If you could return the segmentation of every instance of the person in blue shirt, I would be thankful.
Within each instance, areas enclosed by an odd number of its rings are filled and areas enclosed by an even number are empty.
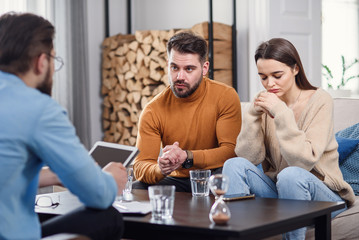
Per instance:
[[[111,163],[102,170],[89,155],[77,136],[74,128],[69,120],[65,110],[51,98],[52,78],[55,70],[54,63],[57,59],[53,47],[54,27],[50,22],[39,16],[27,13],[8,13],[0,16],[0,195],[0,239],[37,239],[59,233],[73,233],[83,235],[93,239],[119,239],[123,231],[122,215],[112,205],[118,192],[122,192],[126,181],[126,171],[121,163]],[[34,211],[35,199],[38,187],[60,182],[84,203],[84,207],[63,216],[57,216],[40,224],[38,216]],[[47,165],[49,169],[42,168]]]

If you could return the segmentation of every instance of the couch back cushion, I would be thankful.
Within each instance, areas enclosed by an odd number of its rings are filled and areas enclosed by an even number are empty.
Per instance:
[[[359,99],[341,98],[335,98],[334,101],[334,131],[335,133],[346,128],[351,126],[357,123],[359,123]]]

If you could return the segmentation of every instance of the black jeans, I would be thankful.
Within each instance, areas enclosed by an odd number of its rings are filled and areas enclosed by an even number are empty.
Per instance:
[[[42,222],[42,237],[45,237],[61,233],[78,234],[86,236],[93,240],[108,239],[121,239],[124,230],[123,223],[122,214],[115,209],[115,208],[111,206],[107,209],[103,210],[89,208],[83,207],[77,209],[67,214],[61,216],[57,216],[49,219]],[[41,220],[41,214],[40,217]]]
[[[168,177],[166,177],[163,179],[155,184],[149,184],[139,181],[135,181],[132,186],[133,189],[145,189],[147,190],[149,186],[154,185],[174,185],[176,188],[176,192],[191,192],[191,185],[190,178],[169,177]],[[211,175],[218,174],[222,173],[222,167],[214,169],[211,170]]]

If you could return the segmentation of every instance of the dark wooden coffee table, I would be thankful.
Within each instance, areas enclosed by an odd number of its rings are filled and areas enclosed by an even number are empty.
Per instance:
[[[226,226],[218,226],[211,223],[208,216],[211,207],[214,202],[213,196],[202,198],[192,197],[191,193],[176,193],[173,219],[166,222],[156,221],[152,219],[151,214],[144,216],[124,216],[125,228],[124,238],[137,239],[261,239],[297,229],[306,226],[314,225],[316,239],[331,239],[331,213],[345,207],[344,202],[322,202],[308,201],[286,200],[259,198],[230,202],[228,203],[232,216],[230,220]],[[148,194],[146,190],[133,190],[134,200],[141,201],[148,200]]]

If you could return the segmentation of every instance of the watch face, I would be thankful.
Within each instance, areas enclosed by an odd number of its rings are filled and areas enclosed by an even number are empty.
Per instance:
[[[191,168],[193,165],[193,161],[189,159],[185,159],[187,160],[183,163],[183,167],[186,169]]]

